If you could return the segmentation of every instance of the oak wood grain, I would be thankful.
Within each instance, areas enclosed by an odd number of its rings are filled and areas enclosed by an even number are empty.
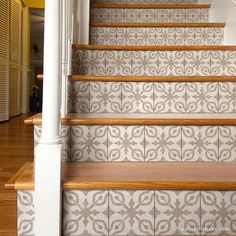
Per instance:
[[[110,8],[127,9],[194,9],[205,8],[209,8],[212,6],[209,4],[202,4],[190,5],[192,4],[186,5],[164,5],[146,4],[108,4],[91,4],[90,8]]]
[[[85,50],[103,50],[122,51],[234,51],[236,50],[236,46],[234,45],[228,45],[208,46],[126,46],[106,45],[86,45],[74,44],[73,47],[74,49]]]
[[[158,163],[154,162],[150,163],[135,163],[131,162],[115,163],[64,163],[63,170],[63,190],[86,190],[109,189],[157,189],[180,190],[236,190],[236,163],[182,163]],[[29,163],[24,171],[20,170],[20,174],[16,180],[14,186],[11,181],[11,188],[17,190],[34,190],[34,172],[33,163]],[[9,190],[10,185],[8,185]]]
[[[74,75],[70,75],[68,79],[71,81],[91,81],[112,82],[235,82],[236,80],[236,76],[92,76]]]
[[[178,28],[182,27],[184,28],[188,27],[201,28],[221,27],[225,27],[225,23],[215,22],[214,24],[213,22],[209,23],[124,23],[102,22],[91,22],[90,25],[92,27],[133,27],[144,28],[148,27],[159,28]]]

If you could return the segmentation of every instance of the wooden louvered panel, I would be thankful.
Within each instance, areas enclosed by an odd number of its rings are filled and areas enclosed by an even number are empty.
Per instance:
[[[9,1],[7,0],[1,0],[0,3],[0,55],[0,122],[8,119],[8,75],[9,49],[9,23],[8,25],[9,19],[9,4],[8,6]]]
[[[12,0],[11,3],[11,23],[10,56],[10,64],[9,89],[9,108],[10,116],[20,115],[20,88],[21,56],[21,3],[17,0]]]

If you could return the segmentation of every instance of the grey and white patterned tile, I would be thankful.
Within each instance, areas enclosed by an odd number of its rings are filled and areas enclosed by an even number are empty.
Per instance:
[[[144,161],[144,126],[109,126],[108,129],[108,161]]]
[[[155,191],[155,235],[169,236],[170,235],[194,235],[197,233],[190,230],[196,228],[200,228],[200,191]]]
[[[219,113],[235,113],[236,111],[236,83],[234,82],[220,82],[219,85]]]
[[[195,28],[188,27],[182,28],[184,27],[170,28],[166,27],[160,28],[136,28],[134,27],[130,28],[128,27],[124,28],[118,27],[92,27],[90,34],[91,44],[104,45],[118,45],[141,46],[162,46],[167,45],[167,46],[198,45],[221,45],[223,40],[223,27]]]
[[[132,23],[130,22],[139,23],[182,23],[187,22],[196,23],[209,22],[209,9],[204,8],[188,9],[135,9],[107,8],[91,8],[91,22],[105,22],[128,23]]]
[[[236,127],[234,126],[220,126],[219,129],[219,161],[222,162],[236,162]]]
[[[72,64],[76,64],[79,68],[79,73],[77,74],[84,75],[105,75],[106,73],[106,66],[105,66],[107,62],[106,59],[106,51],[100,50],[81,50],[77,52],[79,54],[77,58],[79,57],[78,62]]]
[[[228,192],[220,191],[201,191],[201,228],[202,230],[201,235],[235,235],[236,233],[236,191],[226,191]]]
[[[218,76],[222,75],[225,76],[229,76],[236,75],[236,51],[212,51],[211,54],[211,59],[212,63],[211,68],[211,76]]]
[[[154,112],[155,114],[160,113],[185,113],[185,93],[186,95],[185,86],[186,88],[185,83],[168,83],[162,82],[164,83],[154,83]]]
[[[185,53],[184,51],[159,51],[158,56],[158,60],[159,76],[179,76],[184,75],[185,61],[184,63]]]
[[[206,83],[208,82],[200,83],[193,82],[191,83],[186,83],[186,112],[189,113],[218,113],[219,108],[218,105],[218,83]]]
[[[120,82],[106,82],[102,83],[96,82],[91,82],[90,85],[90,112],[93,113],[121,113],[121,100],[122,96],[121,91],[122,91],[121,84]]]
[[[153,113],[153,83],[131,82],[124,82],[126,83],[122,83],[122,112],[125,113]]]
[[[192,161],[190,162],[199,161],[213,161],[217,162],[219,160],[218,153],[219,142],[218,135],[218,126],[183,126],[182,129],[182,161]]]
[[[145,160],[146,162],[157,161],[165,161],[169,162],[173,161],[177,162],[181,161],[181,126],[146,126],[145,129]]]
[[[107,126],[72,126],[71,129],[71,160],[74,161],[92,161],[98,162],[103,161],[107,161]]]
[[[131,54],[131,62],[130,60],[132,70],[131,73],[132,76],[154,76],[158,74],[159,73],[158,62],[158,54],[160,54],[156,51],[132,51]]]
[[[73,105],[74,105],[72,110],[76,113],[89,113],[90,111],[90,83],[88,82],[81,81],[77,81],[72,84],[74,84],[73,87],[74,87],[72,96],[71,101],[73,101]]]
[[[198,2],[198,0],[91,0],[91,3],[94,4],[174,4],[184,4],[182,5],[189,4],[197,4]]]
[[[189,76],[210,76],[211,74],[211,62],[212,64],[211,57],[211,51],[185,51],[185,60],[184,58],[185,66],[185,71],[184,75]]]
[[[63,236],[82,235],[86,236],[90,235],[103,236],[109,235],[108,230],[108,191],[64,191],[63,202]]]
[[[106,51],[105,57],[106,56],[105,62],[101,67],[103,66],[105,70],[103,74],[101,75],[112,76],[128,76],[132,74],[131,69],[132,55],[132,51]]]
[[[124,236],[125,235],[138,235],[147,236],[154,235],[154,191],[109,191],[109,236],[117,235],[116,236],[120,235]]]
[[[33,236],[34,234],[34,227],[35,217],[34,198],[34,192],[32,191],[18,191],[17,194],[17,235],[22,236]]]

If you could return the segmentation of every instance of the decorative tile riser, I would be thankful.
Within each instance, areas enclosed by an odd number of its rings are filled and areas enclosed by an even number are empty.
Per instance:
[[[162,5],[169,4],[177,5],[181,4],[185,5],[190,4],[197,4],[198,2],[198,0],[91,0],[91,3],[94,4],[164,4]]]
[[[91,22],[101,22],[132,23],[130,22],[137,23],[182,23],[186,22],[197,23],[203,23],[209,21],[209,8],[187,9],[125,9],[103,8],[95,8],[91,10]]]
[[[195,45],[222,45],[223,40],[224,36],[224,28],[220,27],[214,28],[215,27],[203,28],[193,28],[189,27],[179,28],[130,28],[108,27],[92,27],[90,34],[90,43],[98,45],[117,45],[140,46],[161,46],[165,45],[170,46],[178,46],[187,45],[191,46]]]
[[[64,160],[79,162],[122,162],[126,161],[135,162],[197,162],[201,161],[206,162],[236,162],[236,126],[80,126],[76,125],[67,127],[67,132],[63,139],[63,144]],[[35,126],[38,135],[42,127]],[[66,140],[70,140],[71,145],[66,144]],[[40,138],[36,135],[36,141]]]
[[[68,102],[69,112],[78,113],[139,113],[152,114],[177,113],[181,114],[214,113],[236,113],[236,82],[161,82],[92,82],[80,81],[78,82],[71,82],[69,88]]]
[[[83,75],[108,76],[229,76],[236,75],[236,51],[122,51],[100,50],[84,50],[74,49],[73,54],[73,73]]]
[[[63,195],[63,222],[62,236],[73,236],[77,235],[90,236],[129,236],[133,235],[142,236],[160,235],[164,236],[177,235],[221,235],[236,235],[236,191],[230,191],[223,192],[217,191],[150,191],[146,190],[138,191],[127,191],[123,190],[115,191],[105,191],[65,191]],[[18,191],[18,235],[23,236],[34,236],[34,221],[35,217],[34,200],[34,191]]]

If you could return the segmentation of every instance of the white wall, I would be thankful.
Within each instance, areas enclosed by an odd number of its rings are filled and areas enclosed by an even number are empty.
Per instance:
[[[227,45],[235,45],[236,43],[236,0],[199,0],[199,4],[210,4],[212,5],[210,11],[210,22],[224,22],[226,23],[225,32],[224,44]]]

